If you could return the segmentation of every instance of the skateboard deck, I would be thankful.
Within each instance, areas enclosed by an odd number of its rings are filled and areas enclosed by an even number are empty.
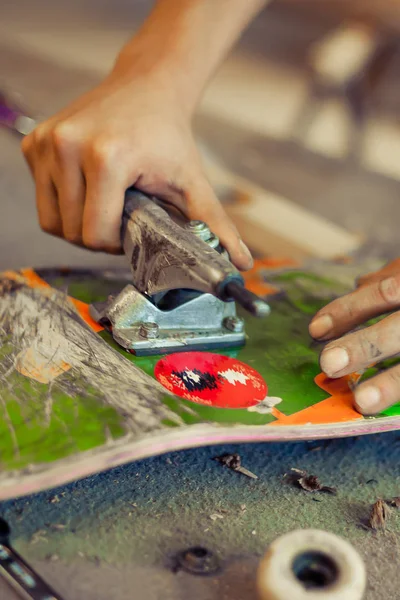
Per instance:
[[[0,499],[20,496],[55,486],[135,460],[183,448],[222,443],[321,439],[381,432],[400,428],[400,404],[375,417],[364,418],[353,409],[351,386],[359,375],[331,381],[320,372],[319,357],[322,346],[309,338],[308,325],[313,314],[328,302],[352,289],[356,277],[377,268],[378,264],[315,263],[304,268],[279,260],[256,261],[255,267],[246,277],[248,289],[268,298],[272,313],[263,321],[239,312],[245,321],[247,340],[245,347],[217,352],[181,352],[163,356],[136,357],[117,345],[110,334],[90,318],[89,305],[116,294],[130,281],[130,273],[63,269],[25,269],[0,274]],[[387,361],[368,370],[362,377],[367,377],[393,364]]]

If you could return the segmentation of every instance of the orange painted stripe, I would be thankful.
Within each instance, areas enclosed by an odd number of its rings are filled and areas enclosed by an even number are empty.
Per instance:
[[[322,389],[332,395],[330,397],[314,405],[289,416],[283,415],[276,418],[279,419],[270,425],[295,425],[318,424],[324,424],[353,421],[362,419],[364,417],[354,409],[353,402],[353,395],[349,386],[350,377],[344,377],[336,380],[330,379],[321,373],[315,377],[315,383]]]
[[[263,271],[264,269],[275,270],[285,267],[296,267],[300,265],[293,260],[285,258],[267,258],[265,259],[255,259],[253,268],[249,271],[245,272],[243,275],[247,289],[258,295],[265,297],[277,294],[279,292],[279,288],[270,284],[264,280]]]
[[[271,411],[271,413],[277,420],[285,418],[286,415],[280,411],[275,407],[273,407]]]
[[[96,332],[103,331],[104,327],[100,325],[95,321],[92,318],[89,313],[89,305],[79,300],[69,297],[69,299],[74,305],[83,320]]]
[[[272,269],[277,269],[285,267],[296,267],[301,266],[299,262],[293,259],[285,257],[278,258],[272,257],[261,259],[256,259],[254,265],[255,268],[260,268],[260,267]]]
[[[51,286],[45,281],[31,268],[24,268],[20,272],[8,271],[2,273],[2,276],[17,280],[23,277],[27,285],[32,288],[51,288]],[[92,318],[89,313],[89,306],[88,304],[69,296],[67,297],[75,307],[82,319],[96,332],[102,331],[104,328],[95,321]]]
[[[273,286],[262,280],[262,279],[258,274],[257,276],[245,277],[246,288],[250,291],[257,295],[265,297],[266,296],[276,295],[279,291],[279,289]]]
[[[29,287],[36,288],[44,287],[48,288],[52,287],[48,283],[41,278],[33,269],[29,268],[24,268],[26,269],[21,269],[20,273],[21,273]]]

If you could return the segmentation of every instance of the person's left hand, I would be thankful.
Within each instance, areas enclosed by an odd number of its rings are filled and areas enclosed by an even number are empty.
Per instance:
[[[321,368],[328,377],[337,378],[365,369],[383,360],[394,356],[400,353],[400,311],[385,317],[379,322],[363,329],[353,332],[351,331],[370,319],[400,309],[400,259],[397,259],[382,269],[359,279],[356,290],[332,302],[318,312],[313,319],[309,329],[311,336],[315,339],[323,341],[333,340],[323,350],[320,360]],[[360,384],[354,392],[356,408],[365,415],[377,414],[400,400],[400,364]]]

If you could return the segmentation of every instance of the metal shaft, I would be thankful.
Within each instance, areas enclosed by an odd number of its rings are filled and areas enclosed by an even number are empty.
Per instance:
[[[254,316],[260,318],[268,316],[270,312],[270,307],[266,302],[253,293],[246,289],[246,288],[235,281],[231,281],[225,287],[224,292],[228,298],[234,300]]]

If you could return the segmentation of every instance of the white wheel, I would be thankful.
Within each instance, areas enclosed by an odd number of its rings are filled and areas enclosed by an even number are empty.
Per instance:
[[[366,573],[364,564],[358,552],[346,541],[331,533],[318,530],[296,530],[279,538],[272,543],[259,566],[257,577],[257,587],[260,600],[361,600],[364,595],[366,584]]]

